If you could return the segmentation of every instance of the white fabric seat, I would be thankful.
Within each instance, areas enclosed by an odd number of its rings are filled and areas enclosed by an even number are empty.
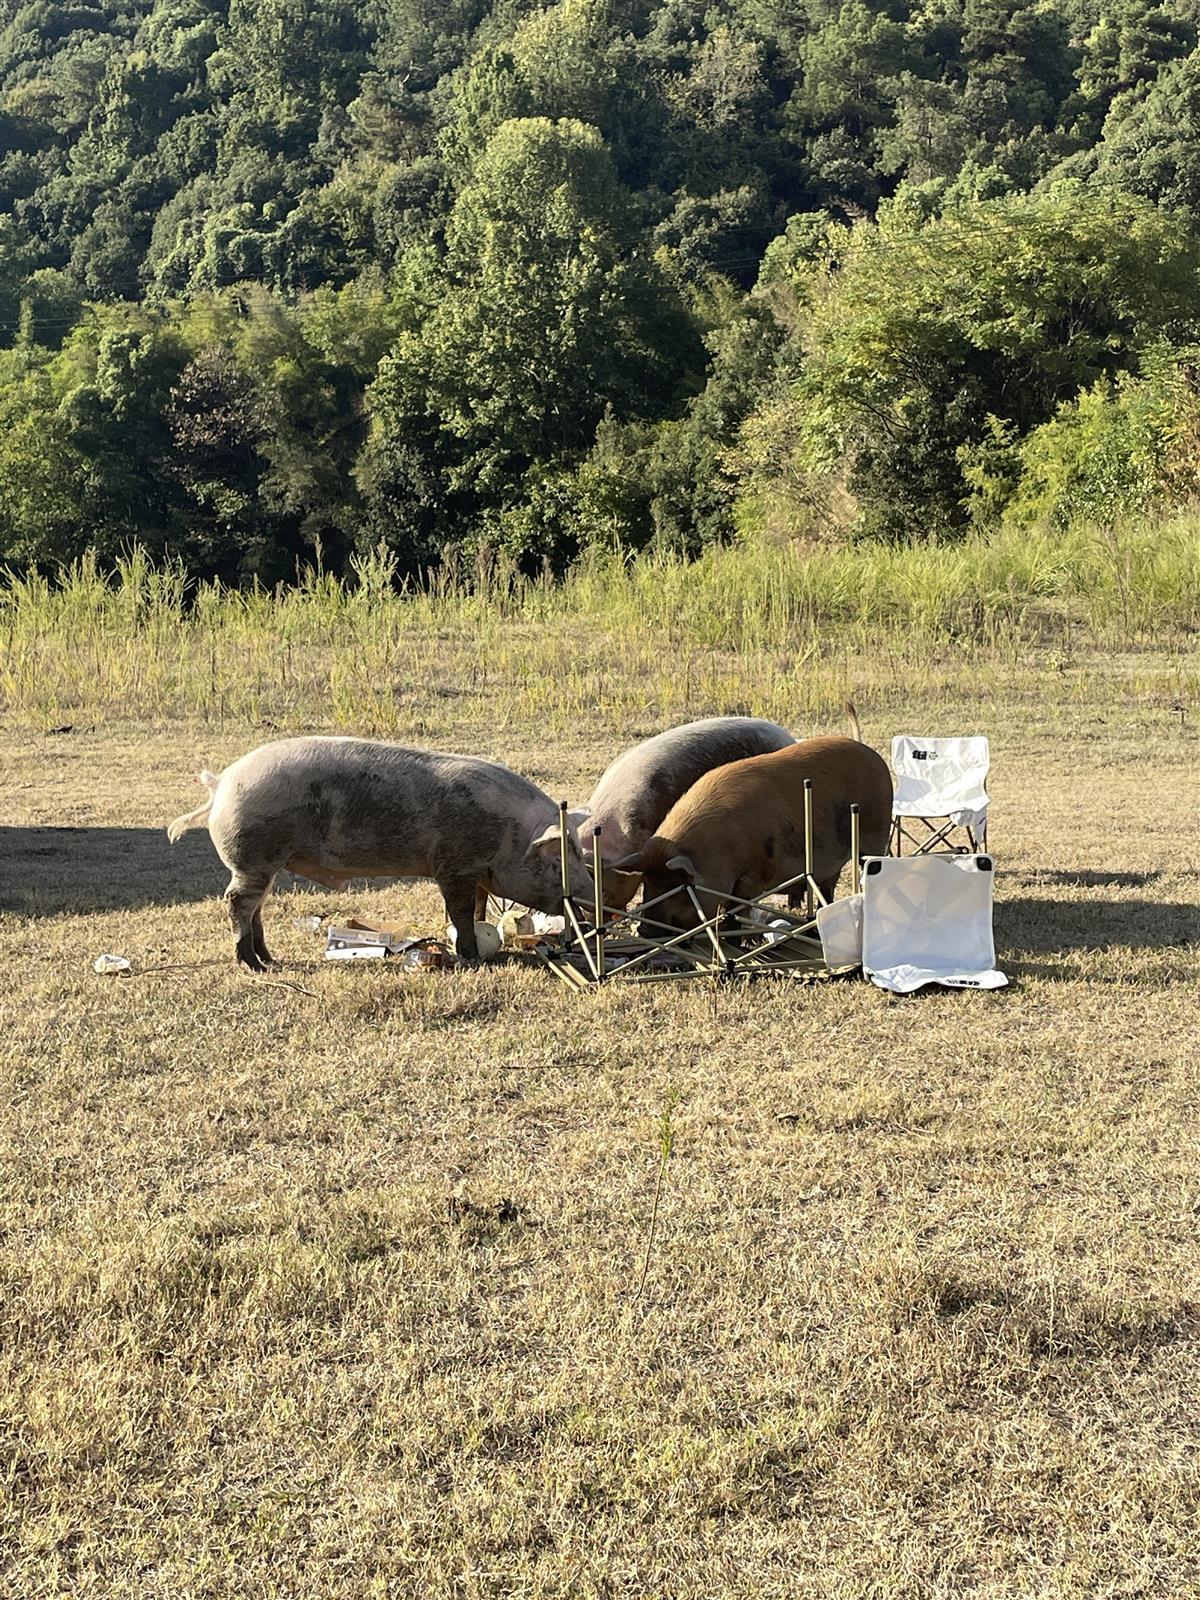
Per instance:
[[[907,839],[914,854],[957,849],[951,838],[957,828],[964,830],[970,852],[986,848],[989,797],[985,786],[991,762],[987,737],[933,738],[899,735],[892,740],[891,763],[895,779],[892,851],[899,856]],[[918,836],[905,822],[924,824],[928,834]]]
[[[818,924],[827,965],[836,968],[861,963],[864,975],[877,986],[905,994],[931,983],[954,988],[998,988],[1008,983],[1004,974],[996,969],[992,921],[994,875],[990,856],[941,853],[904,857],[869,857],[864,859],[862,893],[836,902],[818,912]]]
[[[864,864],[863,972],[875,985],[905,994],[932,982],[949,987],[992,988],[1004,986],[1008,979],[996,969],[992,919],[994,873],[989,856],[937,853],[905,858],[887,857],[868,858]]]

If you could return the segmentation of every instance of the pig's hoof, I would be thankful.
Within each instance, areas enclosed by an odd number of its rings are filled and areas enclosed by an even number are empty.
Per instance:
[[[251,972],[260,973],[267,971],[266,965],[255,950],[252,945],[248,943],[244,945],[239,941],[237,949],[237,957],[239,964]]]

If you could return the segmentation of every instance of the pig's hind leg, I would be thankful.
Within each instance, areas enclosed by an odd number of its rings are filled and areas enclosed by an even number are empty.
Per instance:
[[[265,965],[274,964],[275,960],[266,946],[263,927],[262,910],[261,905],[253,914],[251,925],[253,948],[260,961]]]
[[[236,937],[237,960],[251,971],[262,972],[273,959],[266,947],[263,931],[261,911],[262,905],[271,887],[275,874],[247,874],[235,870],[225,896]]]

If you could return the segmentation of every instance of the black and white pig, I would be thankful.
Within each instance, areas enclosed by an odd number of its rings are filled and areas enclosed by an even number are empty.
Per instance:
[[[485,888],[546,913],[558,913],[562,901],[558,807],[538,786],[502,765],[462,755],[436,753],[358,738],[306,737],[271,742],[239,758],[218,777],[200,775],[211,794],[202,806],[169,824],[172,843],[188,828],[206,823],[216,851],[232,874],[226,897],[235,931],[237,959],[256,972],[272,959],[264,942],[261,908],[277,873],[284,868],[335,890],[356,876],[427,877],[436,881],[458,935],[458,953],[470,960],[478,955],[473,928],[478,894]],[[586,902],[594,891],[573,827],[569,831],[568,865],[571,894]]]

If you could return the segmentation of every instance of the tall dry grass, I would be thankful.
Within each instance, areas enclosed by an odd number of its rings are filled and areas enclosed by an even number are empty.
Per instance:
[[[348,582],[312,569],[293,588],[233,590],[216,583],[193,584],[176,563],[158,569],[136,551],[109,578],[90,557],[53,576],[8,574],[0,586],[0,709],[15,721],[44,724],[80,713],[218,721],[269,721],[308,716],[381,733],[439,723],[427,706],[446,695],[473,700],[493,718],[536,718],[548,728],[564,728],[583,714],[627,716],[652,692],[662,714],[696,706],[756,712],[777,703],[782,674],[797,712],[826,712],[865,671],[879,684],[910,682],[936,659],[940,681],[958,663],[965,680],[987,659],[1017,673],[1033,646],[1068,652],[1080,641],[1106,651],[1182,649],[1200,624],[1200,519],[1186,515],[1161,524],[1104,531],[1007,531],[954,546],[865,544],[812,551],[744,546],[712,550],[695,562],[664,554],[589,553],[561,582],[524,577],[501,558],[482,556],[471,569],[450,561],[421,584],[397,584],[395,563],[384,553],[358,560]]]

